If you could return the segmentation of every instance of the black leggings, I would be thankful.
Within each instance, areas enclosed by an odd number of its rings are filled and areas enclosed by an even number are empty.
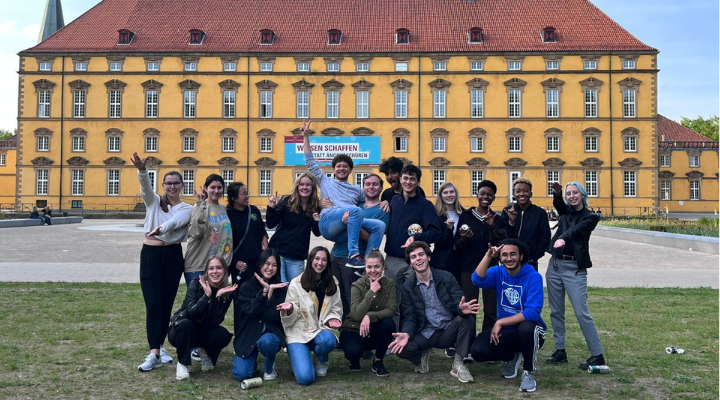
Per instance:
[[[155,246],[143,245],[140,260],[140,283],[146,310],[146,328],[147,338],[150,349],[157,349],[161,347],[165,339],[173,306],[184,267],[184,260],[182,254],[182,248],[180,244],[165,246]]]
[[[392,332],[395,333],[395,323],[392,317],[386,317],[376,322],[371,328],[370,335],[364,338],[357,332],[345,330],[340,333],[340,348],[344,351],[345,357],[353,366],[359,365],[360,360],[365,350],[376,350],[375,357],[382,361],[389,345],[393,340]]]
[[[206,327],[189,320],[183,320],[177,326],[168,328],[168,340],[172,345],[176,347],[178,355],[178,362],[187,366],[191,365],[191,356],[192,348],[198,347],[202,347],[215,365],[221,351],[230,343],[232,336],[227,329],[221,326]]]
[[[534,322],[528,321],[523,321],[514,329],[502,329],[498,346],[490,342],[490,336],[492,328],[482,331],[475,340],[471,347],[470,352],[474,360],[479,362],[492,361],[508,361],[512,360],[516,352],[521,352],[524,358],[523,367],[524,370],[534,372],[537,359],[538,350],[543,346],[545,338],[545,331],[541,326]]]

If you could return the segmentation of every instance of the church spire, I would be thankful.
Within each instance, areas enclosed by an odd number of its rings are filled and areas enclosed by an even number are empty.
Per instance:
[[[38,42],[39,43],[43,41],[60,29],[65,25],[62,11],[61,0],[48,0],[46,6]]]

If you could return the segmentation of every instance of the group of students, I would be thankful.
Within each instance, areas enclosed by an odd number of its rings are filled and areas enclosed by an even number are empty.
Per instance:
[[[462,382],[475,381],[466,364],[472,361],[505,361],[502,376],[512,380],[523,367],[520,391],[536,391],[535,375],[538,352],[545,340],[546,325],[542,319],[543,277],[537,272],[539,259],[548,251],[551,255],[546,275],[555,348],[547,363],[568,362],[565,346],[565,292],[569,296],[592,356],[578,367],[604,364],[603,348],[587,305],[587,269],[592,266],[587,242],[600,218],[588,207],[585,190],[580,183],[553,184],[553,204],[561,218],[552,240],[546,212],[532,203],[532,183],[524,177],[513,181],[513,203],[498,213],[491,209],[498,187],[488,179],[477,184],[477,206],[466,209],[460,204],[457,188],[449,182],[440,186],[434,206],[420,187],[421,169],[392,156],[379,166],[390,187],[383,191],[383,180],[374,173],[366,177],[361,188],[347,182],[354,165],[351,157],[341,154],[332,159],[333,177],[325,176],[311,153],[309,121],[302,126],[306,165],[309,171],[298,176],[288,196],[269,195],[266,216],[268,227],[277,229],[270,240],[259,209],[249,204],[248,188],[241,183],[226,184],[220,176],[211,174],[196,195],[195,207],[181,201],[182,175],[171,171],[163,177],[164,195],[158,196],[152,189],[143,158],[133,156],[147,210],[140,270],[141,286],[146,307],[146,328],[150,352],[138,370],[147,372],[173,360],[163,348],[165,337],[178,349],[177,379],[188,379],[192,359],[201,362],[203,372],[214,368],[221,350],[233,340],[235,357],[231,375],[240,381],[256,374],[258,354],[264,355],[263,380],[276,379],[275,358],[285,347],[298,384],[307,385],[329,372],[329,353],[340,347],[353,370],[361,370],[361,358],[372,359],[372,371],[380,377],[390,374],[382,361],[388,353],[413,362],[416,372],[427,373],[431,348],[442,348],[453,361],[450,374]],[[183,272],[188,289],[180,310],[173,314],[171,310]],[[332,250],[318,246],[309,251],[311,233],[334,242]],[[234,306],[234,336],[221,326],[231,302]],[[476,315],[482,310],[482,331],[476,336]],[[188,245],[184,258],[180,244],[187,236]],[[227,190],[228,207],[219,203]],[[385,236],[384,256],[378,249]]]

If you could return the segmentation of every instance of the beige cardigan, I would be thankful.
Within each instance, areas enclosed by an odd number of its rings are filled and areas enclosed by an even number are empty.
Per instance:
[[[317,316],[318,304],[318,299],[314,291],[308,292],[303,289],[300,281],[302,274],[292,280],[289,285],[285,301],[293,304],[293,312],[289,316],[283,311],[281,314],[281,320],[285,331],[287,343],[306,343],[312,340],[323,330],[333,330],[326,324],[329,320],[334,318],[342,322],[342,306],[338,281],[333,277],[338,288],[334,295],[330,296],[325,296],[319,320]]]

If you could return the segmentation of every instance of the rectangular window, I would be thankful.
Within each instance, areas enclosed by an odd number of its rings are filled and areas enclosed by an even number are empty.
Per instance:
[[[700,166],[700,156],[698,155],[691,155],[689,158],[689,166],[693,168],[701,167]]]
[[[623,117],[631,118],[632,117],[636,117],[636,91],[633,89],[623,89]]]
[[[584,69],[587,70],[593,70],[597,69],[597,61],[595,60],[585,60],[584,63]]]
[[[593,118],[598,116],[598,94],[597,89],[587,89],[584,91],[585,105],[585,117],[588,118],[592,117]]]
[[[663,180],[662,182],[661,180],[661,200],[671,200],[671,181],[667,180]]]
[[[0,166],[5,166],[6,164],[6,155],[4,154],[0,154]]]
[[[598,197],[598,171],[585,171],[585,187],[589,198],[590,197]]]
[[[470,70],[473,71],[482,71],[484,68],[484,63],[480,61],[472,61],[474,62],[470,62]]]
[[[626,197],[637,197],[637,171],[623,171],[623,175],[624,195]]]
[[[560,150],[560,137],[554,136],[550,136],[546,138],[546,151],[549,152],[559,152]]]
[[[690,181],[690,200],[693,201],[697,201],[701,200],[700,193],[700,181],[694,180],[696,181]]]
[[[158,138],[156,137],[146,137],[145,140],[145,152],[157,152],[158,150]]]
[[[668,155],[661,155],[660,158],[660,167],[670,167],[671,165],[671,157]]]
[[[327,100],[326,109],[326,118],[339,118],[339,92],[334,90],[329,90],[326,94],[326,102]]]
[[[552,185],[554,183],[559,183],[560,181],[560,172],[558,171],[546,171],[546,196],[551,197],[553,196],[553,192]]]
[[[356,91],[356,99],[357,103],[356,118],[369,118],[369,92],[364,90]]]
[[[43,118],[50,118],[50,108],[51,94],[49,90],[38,90],[38,117]]]
[[[237,64],[234,62],[224,62],[223,64],[223,68],[225,72],[233,72],[237,70]]]
[[[298,90],[296,94],[297,102],[297,118],[309,118],[309,91],[305,90]]]
[[[234,180],[234,170],[223,170],[222,169],[221,174],[222,177],[225,182],[226,186],[233,182]]]
[[[559,89],[547,89],[546,92],[546,117],[551,118],[555,118],[559,117]]]
[[[84,195],[84,170],[71,170],[71,195]]]
[[[111,196],[115,196],[119,195],[120,175],[120,170],[114,169],[110,170],[107,170],[107,194]]]
[[[183,170],[182,173],[184,185],[182,195],[185,196],[193,196],[196,189],[195,186],[195,170]]]
[[[477,187],[480,182],[484,180],[484,171],[475,170],[471,170],[471,192],[472,196],[477,196]]]
[[[76,136],[72,137],[72,151],[75,152],[84,152],[85,150],[85,137],[81,136]]]
[[[147,170],[153,192],[156,192],[156,187],[157,187],[156,183],[157,171],[155,170]]]
[[[73,90],[73,118],[84,118],[86,109],[86,92],[83,90]]]
[[[404,72],[408,71],[408,63],[406,62],[396,62],[395,65],[395,71],[398,72]]]
[[[433,152],[445,152],[446,150],[446,138],[444,137],[434,137],[433,140]]]
[[[265,72],[269,72],[273,71],[273,63],[269,62],[261,62],[260,65],[260,71]]]
[[[447,69],[447,62],[443,61],[436,61],[438,62],[433,62],[433,66],[435,71],[446,71]]]
[[[517,71],[521,70],[522,63],[520,62],[522,61],[508,61],[508,70],[513,71]]]
[[[262,90],[264,91],[260,91],[260,118],[272,118],[273,108],[273,95],[272,91],[266,90]]]
[[[480,89],[471,89],[471,118],[483,118],[484,114],[484,91]]]
[[[184,65],[184,70],[187,71],[197,71],[197,62],[185,62]]]
[[[196,96],[197,92],[193,90],[187,90],[183,92],[184,94],[184,115],[183,113],[184,118],[196,118]]]
[[[39,71],[51,71],[52,69],[52,63],[50,62],[40,62],[39,65]]]
[[[161,70],[159,68],[160,63],[158,62],[147,62],[147,71],[154,72]]]
[[[364,179],[370,174],[366,172],[359,172],[354,174],[354,184],[357,186],[363,187],[364,181]]]
[[[443,90],[437,90],[433,92],[433,118],[446,118],[446,92]]]
[[[235,152],[235,137],[222,137],[222,152]]]
[[[114,136],[106,138],[108,139],[108,152],[119,152],[120,150],[121,141],[121,137],[115,136]]]
[[[623,138],[624,144],[624,151],[627,152],[636,152],[637,150],[637,137],[635,136],[627,136]]]
[[[49,169],[37,169],[36,172],[36,195],[48,195],[48,185]]]
[[[634,60],[623,60],[622,69],[635,69],[636,67],[636,61]]]
[[[224,118],[235,118],[236,114],[236,92],[232,90],[224,90],[223,93],[223,114]]]
[[[37,151],[40,152],[45,152],[49,151],[49,147],[50,137],[46,136],[37,136]]]
[[[471,140],[471,152],[484,152],[484,138],[480,137],[472,137]]]
[[[597,152],[598,150],[598,138],[595,136],[587,136],[589,137],[585,137],[585,152]]]
[[[191,136],[192,137],[183,137],[182,140],[182,151],[185,152],[195,152],[196,150],[196,138]]]
[[[408,151],[407,147],[408,143],[407,137],[395,137],[394,144],[394,151],[397,152],[406,152]]]
[[[513,118],[517,118],[521,117],[521,89],[509,89],[508,92],[508,117]]]
[[[271,192],[272,187],[271,183],[272,183],[272,170],[260,170],[260,177],[259,196],[269,196]]]
[[[74,209],[82,209],[83,207],[83,201],[81,200],[72,200],[71,203],[71,208]]]
[[[359,72],[368,72],[369,70],[369,63],[365,62],[358,62],[356,65],[356,71]]]
[[[522,150],[522,138],[517,136],[510,136],[512,137],[508,137],[508,151],[511,152],[521,152]]]
[[[437,196],[440,187],[446,180],[446,171],[442,171],[434,170],[436,171],[432,171],[433,175],[433,196]]]
[[[87,66],[88,66],[87,62],[76,62],[74,63],[75,69],[75,71],[87,71]]]
[[[109,118],[121,118],[122,94],[121,90],[109,90]]]
[[[148,90],[146,93],[146,105],[145,110],[146,114],[146,118],[158,118],[158,110],[159,92],[154,90]]]
[[[308,62],[301,62],[297,63],[297,71],[300,72],[309,72],[310,70],[310,63]]]
[[[120,62],[110,62],[109,65],[109,70],[112,72],[117,72],[122,71],[122,66],[124,65]]]
[[[271,137],[260,137],[259,146],[260,144],[260,152],[265,153],[271,153],[273,150],[273,138]]]
[[[408,114],[407,99],[407,91],[403,90],[396,90],[395,93],[395,118],[407,118]]]
[[[558,70],[559,68],[559,61],[548,60],[547,62],[546,60],[546,70]]]
[[[327,65],[327,71],[330,72],[339,72],[340,70],[340,64],[337,62],[329,62]]]

